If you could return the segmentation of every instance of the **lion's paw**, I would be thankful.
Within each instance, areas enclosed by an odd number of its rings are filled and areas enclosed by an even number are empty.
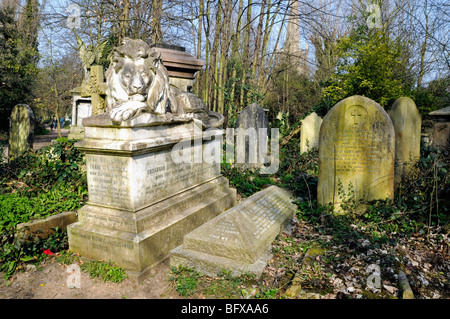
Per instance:
[[[134,101],[128,101],[121,106],[113,109],[110,114],[110,117],[113,122],[117,122],[119,123],[127,120],[134,116],[137,112],[137,111],[146,107],[145,103],[138,102]]]

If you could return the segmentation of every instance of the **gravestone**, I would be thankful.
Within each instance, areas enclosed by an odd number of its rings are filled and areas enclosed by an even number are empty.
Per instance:
[[[433,129],[432,143],[433,147],[437,147],[446,149],[450,149],[450,107],[445,108],[434,111],[429,114],[435,122]]]
[[[306,118],[301,121],[300,149],[300,153],[304,153],[307,152],[313,148],[318,148],[320,127],[322,123],[322,119],[314,112],[310,114]]]
[[[85,137],[74,145],[85,153],[89,201],[78,212],[78,222],[68,226],[69,249],[83,256],[94,259],[110,260],[127,271],[130,277],[140,282],[148,271],[169,256],[170,250],[180,245],[184,235],[215,217],[235,204],[236,191],[228,187],[228,180],[220,174],[220,161],[205,161],[203,155],[222,147],[221,130],[206,139],[205,131],[212,132],[223,124],[224,116],[208,110],[201,100],[188,93],[177,90],[169,85],[167,71],[153,50],[144,41],[125,38],[120,47],[113,49],[107,82],[107,112],[84,119]],[[150,87],[144,86],[140,92],[145,98],[137,100],[131,98],[136,93],[123,83],[124,79],[118,75],[125,68],[132,71],[140,68],[143,62],[155,66],[135,73],[138,82],[142,83],[147,79],[157,78],[161,85]],[[113,95],[120,87],[123,91],[119,97]],[[160,109],[162,113],[156,113],[155,109]],[[160,96],[169,98],[161,101]],[[130,109],[136,111],[132,115]]]
[[[33,138],[35,119],[34,114],[32,110],[28,105],[24,104],[17,104],[13,109],[11,113],[10,120],[9,146],[8,151],[10,161],[17,157],[23,154],[29,150],[33,149]]]
[[[388,113],[392,121],[395,132],[395,159],[396,163],[395,172],[395,181],[397,185],[401,181],[401,176],[408,173],[411,166],[419,160],[420,156],[421,130],[421,116],[413,100],[408,97],[401,97],[396,100]]]
[[[267,136],[269,125],[268,119],[266,113],[268,110],[260,107],[257,103],[253,103],[242,110],[239,114],[235,125],[236,143],[236,166],[239,167],[248,168],[261,167],[267,160],[259,156],[260,154],[265,155],[265,151],[260,148],[261,145],[267,145],[268,141]]]
[[[288,224],[296,210],[296,205],[291,203],[291,193],[276,186],[272,186],[255,194],[239,204],[184,236],[183,244],[171,251],[170,265],[176,267],[180,265],[194,268],[201,273],[211,276],[215,276],[223,269],[231,272],[233,276],[244,274],[254,274],[259,277],[271,256],[271,244],[275,238]]]
[[[377,103],[365,97],[359,96],[353,96],[343,100],[335,105],[324,117],[320,132],[319,143],[319,170],[317,195],[319,203],[323,205],[333,203],[335,211],[341,211],[341,204],[344,199],[351,199],[360,204],[371,200],[393,198],[394,190],[395,133],[392,122],[384,109]]]

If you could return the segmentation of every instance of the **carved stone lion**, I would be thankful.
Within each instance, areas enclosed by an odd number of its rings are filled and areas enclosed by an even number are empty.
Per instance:
[[[170,86],[167,69],[163,66],[159,52],[141,40],[134,40],[126,37],[119,46],[113,49],[109,57],[110,65],[106,73],[106,96],[107,110],[112,121],[118,123],[126,121],[143,113],[150,113],[158,115],[170,113],[175,117],[188,120],[193,118],[201,120],[206,126],[210,126],[212,117],[216,126],[224,121],[221,114],[209,111],[203,101],[191,94]]]

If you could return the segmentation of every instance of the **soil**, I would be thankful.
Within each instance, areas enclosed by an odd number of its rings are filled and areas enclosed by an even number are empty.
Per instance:
[[[68,288],[67,281],[70,275],[67,271],[68,266],[58,263],[55,258],[50,258],[39,265],[37,269],[33,267],[29,267],[24,271],[17,273],[9,280],[13,282],[7,286],[7,282],[3,278],[3,274],[0,273],[0,299],[129,299],[180,299],[180,297],[169,280],[169,259],[165,260],[152,270],[140,285],[130,279],[126,279],[120,283],[105,282],[98,278],[90,278],[89,274],[81,271],[80,288]]]

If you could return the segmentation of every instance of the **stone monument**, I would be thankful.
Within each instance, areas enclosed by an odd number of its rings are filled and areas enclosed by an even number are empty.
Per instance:
[[[448,107],[431,112],[429,115],[432,116],[435,122],[433,129],[433,133],[432,144],[435,147],[440,147],[448,150],[450,147],[450,106]]]
[[[28,151],[33,149],[33,138],[35,119],[34,114],[32,110],[28,105],[24,104],[17,104],[13,109],[11,113],[10,120],[9,144],[8,151],[8,155],[10,161]]]
[[[261,154],[265,154],[265,151],[260,150],[261,145],[267,145],[268,142],[267,133],[269,126],[267,115],[268,109],[261,108],[257,103],[253,103],[242,110],[239,114],[235,125],[236,145],[236,166],[239,167],[248,168],[261,167],[267,160],[259,158]]]
[[[215,276],[223,269],[230,271],[233,276],[241,275],[245,273],[260,276],[271,257],[271,245],[276,236],[285,228],[292,218],[296,210],[296,205],[292,204],[292,194],[276,186],[272,186],[255,194],[234,207],[186,235],[182,245],[171,251],[170,265],[176,267],[180,265],[194,268],[201,273],[211,276]]]
[[[204,64],[204,62],[194,57],[188,53],[184,47],[182,47],[173,45],[161,44],[162,43],[151,46],[161,54],[161,59],[168,72],[169,78],[169,83],[181,90],[189,92],[193,85],[196,72],[201,70]]]
[[[318,148],[319,140],[319,136],[320,128],[322,123],[322,119],[314,112],[305,117],[301,122],[300,148],[300,153],[304,153],[314,148]]]
[[[81,86],[76,88],[71,91],[72,95],[72,122],[68,139],[82,139],[84,136],[84,128],[82,124],[82,119],[104,113],[106,108],[105,101],[105,83],[103,67],[102,65],[98,65],[102,56],[106,44],[106,40],[94,47],[90,46],[86,47],[82,40],[77,35],[77,40],[79,55],[83,65],[84,71],[84,77]]]
[[[221,126],[224,119],[222,115],[208,110],[202,101],[193,95],[179,90],[169,85],[167,70],[162,64],[159,53],[142,41],[125,38],[119,47],[115,48],[110,56],[110,66],[106,73],[106,113],[84,119],[85,138],[74,145],[85,152],[88,182],[89,199],[87,204],[78,211],[78,222],[68,227],[69,249],[89,258],[110,260],[127,270],[130,276],[140,281],[147,271],[166,258],[171,250],[182,243],[183,236],[221,213],[235,204],[236,191],[228,187],[228,182],[220,173],[220,163],[199,160],[197,155],[217,144],[221,148],[221,139],[203,139],[204,130]],[[183,144],[184,161],[180,161],[177,146]]]
[[[392,121],[395,132],[395,159],[396,163],[395,172],[395,180],[396,186],[401,180],[402,175],[407,174],[411,166],[419,160],[420,156],[421,132],[421,116],[413,100],[408,97],[401,97],[396,100],[388,113]]]
[[[393,198],[394,192],[395,131],[392,122],[387,113],[379,104],[365,97],[359,96],[352,96],[337,103],[325,116],[320,130],[319,143],[319,170],[317,195],[319,203],[323,205],[333,203],[335,211],[341,211],[341,204],[345,196],[351,196],[356,203],[363,203],[371,200]]]

